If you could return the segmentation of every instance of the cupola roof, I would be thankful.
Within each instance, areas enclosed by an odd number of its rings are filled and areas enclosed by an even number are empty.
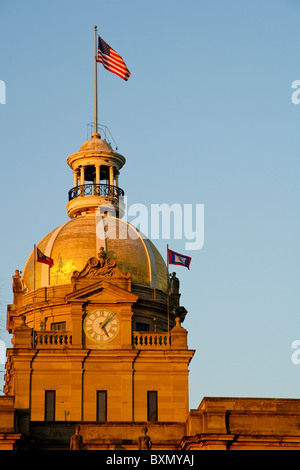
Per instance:
[[[102,140],[99,136],[99,138],[92,138],[84,142],[81,146],[78,152],[85,151],[83,152],[96,150],[97,151],[106,151],[110,152],[113,151],[112,147],[111,146],[106,140]]]

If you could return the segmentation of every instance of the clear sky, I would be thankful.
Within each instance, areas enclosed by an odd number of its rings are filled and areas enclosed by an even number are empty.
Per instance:
[[[296,0],[53,0],[0,0],[0,80],[6,84],[6,104],[0,104],[1,204],[0,257],[0,321],[2,341],[9,347],[9,339],[4,332],[6,321],[6,305],[12,302],[12,279],[15,269],[22,270],[34,244],[67,219],[66,207],[68,190],[73,186],[73,175],[66,163],[67,156],[78,150],[87,137],[87,124],[93,120],[93,86],[94,24],[102,36],[124,59],[132,75],[127,82],[98,66],[99,120],[109,128],[127,162],[121,173],[119,185],[125,190],[129,204],[139,203],[151,208],[151,204],[205,204],[205,241],[202,250],[185,251],[185,240],[171,239],[153,240],[166,260],[166,246],[192,257],[191,268],[173,267],[181,281],[181,302],[189,312],[183,325],[189,332],[189,348],[197,350],[190,366],[190,408],[196,408],[204,396],[230,396],[300,398],[300,366],[292,363],[292,342],[300,338],[299,284],[300,264],[299,236],[300,106],[292,102],[292,82],[300,79],[300,4]]]

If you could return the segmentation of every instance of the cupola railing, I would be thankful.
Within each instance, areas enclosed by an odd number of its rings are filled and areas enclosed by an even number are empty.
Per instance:
[[[124,196],[124,191],[120,188],[116,186],[107,184],[94,184],[90,183],[90,184],[79,185],[71,189],[68,194],[69,198],[69,201],[79,197],[92,196],[99,196],[112,197],[118,199]]]

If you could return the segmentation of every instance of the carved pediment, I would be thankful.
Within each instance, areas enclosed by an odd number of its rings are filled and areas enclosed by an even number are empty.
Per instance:
[[[77,285],[82,285],[82,283],[86,283],[95,282],[96,279],[104,279],[108,282],[112,282],[114,284],[119,284],[126,288],[130,291],[131,285],[131,278],[130,273],[123,273],[119,267],[113,257],[106,258],[106,254],[102,246],[97,256],[89,258],[84,268],[80,271],[74,271],[71,280],[75,290],[77,287]]]
[[[103,304],[107,303],[112,304],[120,302],[124,303],[132,303],[137,302],[138,296],[121,287],[108,282],[104,280],[100,280],[88,285],[87,284],[79,286],[77,289],[70,293],[65,296],[65,300],[69,302],[83,301],[87,301],[90,303],[99,303]]]

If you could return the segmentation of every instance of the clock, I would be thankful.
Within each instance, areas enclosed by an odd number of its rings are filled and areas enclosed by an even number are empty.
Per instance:
[[[107,309],[97,309],[87,314],[87,315],[84,321],[84,329],[87,336],[93,341],[98,344],[104,345],[115,339],[118,334],[120,325],[118,317],[116,313],[111,311]]]

